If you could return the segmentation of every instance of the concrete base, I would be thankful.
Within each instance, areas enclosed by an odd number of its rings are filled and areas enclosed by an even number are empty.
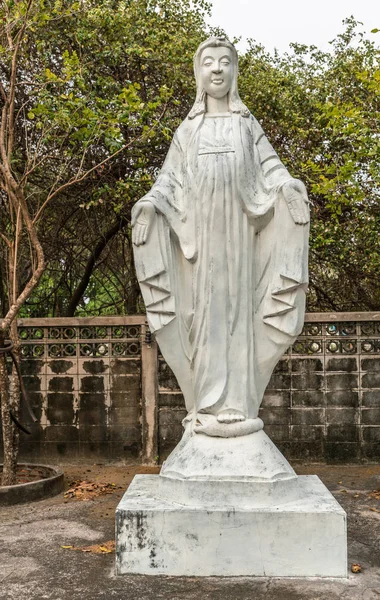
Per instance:
[[[301,494],[298,500],[266,506],[239,508],[220,503],[216,497],[214,506],[187,506],[163,499],[159,493],[159,475],[137,475],[118,506],[116,513],[116,574],[131,574],[204,576],[347,577],[347,557],[346,514],[317,476],[300,476],[298,482]]]

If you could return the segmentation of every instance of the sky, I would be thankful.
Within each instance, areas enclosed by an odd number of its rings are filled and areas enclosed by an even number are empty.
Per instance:
[[[363,22],[365,31],[369,32],[375,28],[380,28],[380,0],[315,0],[311,2],[307,0],[210,0],[213,6],[212,17],[208,21],[210,25],[222,27],[230,38],[242,36],[242,40],[237,47],[243,52],[246,47],[246,38],[252,38],[263,45],[267,50],[272,52],[275,47],[281,52],[288,51],[290,42],[304,43],[308,45],[314,44],[323,50],[328,50],[329,46],[328,42],[343,30],[342,20],[352,15],[359,21]],[[368,35],[380,43],[380,32]]]

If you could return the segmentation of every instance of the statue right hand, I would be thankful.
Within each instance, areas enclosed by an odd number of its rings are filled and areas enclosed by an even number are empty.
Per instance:
[[[148,239],[155,217],[155,207],[150,201],[138,203],[134,208],[132,218],[132,243],[137,246],[145,244]]]

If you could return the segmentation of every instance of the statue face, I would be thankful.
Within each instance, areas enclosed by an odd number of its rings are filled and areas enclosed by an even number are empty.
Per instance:
[[[227,95],[231,87],[233,72],[233,63],[232,54],[229,48],[222,46],[217,47],[208,47],[203,50],[200,59],[200,81],[203,88],[208,95],[216,99],[220,99]]]

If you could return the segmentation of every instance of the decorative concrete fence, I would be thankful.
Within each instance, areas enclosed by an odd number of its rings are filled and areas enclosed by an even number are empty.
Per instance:
[[[157,352],[143,316],[85,318],[23,319],[18,322],[22,357],[21,366],[25,385],[34,411],[39,421],[37,426],[29,422],[27,414],[23,414],[21,420],[33,433],[29,436],[22,434],[21,455],[29,457],[72,460],[91,457],[95,460],[103,461],[109,459],[141,460],[149,464],[157,460],[156,401],[157,395],[156,390]]]
[[[25,319],[19,321],[19,334],[22,344],[22,368],[26,386],[39,421],[38,426],[29,424],[32,436],[22,436],[22,455],[27,457],[71,460],[84,458],[102,462],[108,459],[141,460],[149,465],[165,457],[178,441],[182,432],[181,422],[185,414],[183,399],[174,376],[161,356],[146,324],[145,316],[71,319]],[[288,458],[337,461],[379,460],[380,456],[380,313],[312,313],[307,315],[303,333],[277,366],[267,389],[261,411],[266,431]]]

